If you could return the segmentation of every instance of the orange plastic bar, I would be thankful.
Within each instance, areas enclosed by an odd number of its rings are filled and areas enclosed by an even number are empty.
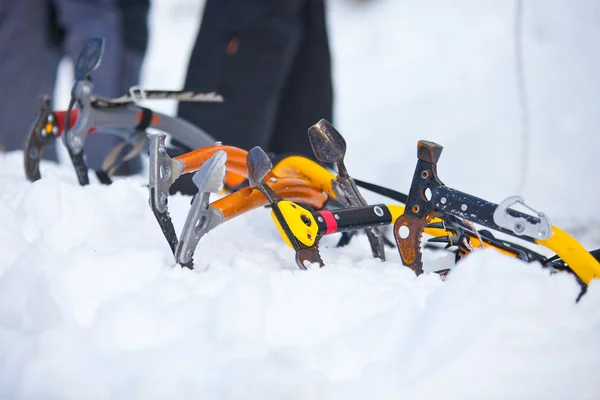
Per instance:
[[[284,178],[276,180],[278,182],[267,182],[283,199],[305,204],[317,209],[321,209],[329,197],[319,189],[310,187],[306,181],[294,178]],[[218,209],[223,213],[224,219],[226,221],[251,210],[268,204],[267,200],[261,192],[250,187],[246,187],[211,203],[211,206]]]
[[[331,181],[335,176],[320,165],[308,158],[300,156],[289,156],[281,160],[278,164],[274,166],[272,173],[269,173],[268,178],[275,176],[279,178],[290,177],[295,177],[304,179],[310,182],[314,182],[314,186],[319,186],[323,188],[325,192],[332,192],[331,187]],[[247,151],[233,146],[215,145],[195,150],[176,157],[174,157],[184,163],[184,169],[183,173],[189,173],[197,171],[201,166],[205,162],[216,152],[220,150],[226,151],[227,155],[227,161],[226,166],[228,171],[243,177],[247,177],[247,169],[246,165],[247,155]]]
[[[218,145],[214,145],[195,150],[176,157],[174,157],[184,163],[184,169],[183,173],[189,173],[197,171],[212,155],[218,151],[223,150],[227,152],[227,161],[226,163],[227,171],[247,177],[247,170],[246,165],[247,151],[233,146]]]

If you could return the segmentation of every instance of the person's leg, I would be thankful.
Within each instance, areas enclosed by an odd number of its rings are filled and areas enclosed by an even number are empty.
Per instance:
[[[59,19],[67,33],[64,48],[65,53],[75,61],[86,40],[93,37],[101,37],[105,39],[105,48],[101,65],[92,75],[95,94],[105,97],[117,97],[127,92],[130,87],[138,84],[148,36],[147,27],[147,16],[149,5],[147,0],[132,1],[114,0],[55,0],[59,13]],[[99,134],[88,137],[85,146],[88,167],[99,170],[106,155],[121,139],[107,135]],[[118,173],[130,174],[138,172],[141,168],[141,161],[137,158],[128,162],[119,169]]]
[[[275,117],[284,83],[287,78],[299,44],[303,28],[303,18],[299,11],[306,0],[266,0],[252,4],[252,12],[244,13],[249,4],[248,0],[207,0],[202,23],[189,63],[185,88],[206,91],[216,91],[225,98],[222,104],[180,103],[178,115],[197,125],[217,139],[227,144],[249,149],[257,145],[267,147],[275,122]]]
[[[122,63],[120,77],[119,95],[127,93],[131,87],[140,83],[140,76],[148,44],[149,31],[148,26],[149,0],[119,0],[119,5],[122,15],[121,19],[123,47]],[[140,155],[126,162],[116,170],[116,175],[130,175],[141,171],[142,164]],[[132,147],[128,146],[124,151],[129,151]]]
[[[28,133],[36,117],[37,96],[45,94],[52,97],[58,63],[60,58],[59,49],[50,42],[50,17],[47,0],[4,0],[0,9],[0,87],[3,93],[0,97],[0,149],[7,151],[22,150]],[[44,152],[44,159],[57,160],[55,146],[48,146]]]
[[[308,128],[323,118],[331,121],[333,114],[333,92],[331,70],[331,61],[324,4],[324,0],[307,0],[304,9],[304,34],[291,70],[282,93],[277,116],[277,120],[268,149],[276,153],[298,153],[314,158],[307,135]]]

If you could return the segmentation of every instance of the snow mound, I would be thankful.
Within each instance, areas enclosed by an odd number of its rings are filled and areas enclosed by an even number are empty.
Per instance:
[[[597,398],[600,388],[597,373],[600,367],[600,283],[594,282],[580,303],[574,303],[579,289],[573,278],[565,274],[551,276],[537,265],[529,265],[488,250],[469,255],[443,283],[435,273],[418,277],[402,266],[395,251],[388,251],[389,261],[382,263],[372,259],[364,236],[342,249],[333,248],[334,237],[322,251],[327,267],[296,271],[292,251],[282,243],[266,209],[255,210],[217,228],[202,240],[195,255],[199,268],[193,271],[174,268],[172,256],[150,211],[143,179],[131,178],[118,181],[111,186],[78,187],[71,170],[44,166],[43,179],[30,185],[20,176],[19,153],[0,157],[5,172],[0,177],[4,189],[0,196],[0,398],[38,399],[281,398],[414,398],[528,398]],[[191,198],[173,195],[169,205],[177,230],[181,229]]]

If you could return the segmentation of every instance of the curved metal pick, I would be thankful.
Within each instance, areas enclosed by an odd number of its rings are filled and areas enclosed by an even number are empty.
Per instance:
[[[199,193],[203,192],[218,193],[222,190],[224,178],[226,173],[226,168],[227,154],[224,150],[219,150],[212,155],[200,168],[193,176],[192,180],[197,187]]]
[[[262,183],[267,174],[270,172],[273,167],[271,160],[261,147],[257,146],[248,151],[247,156],[247,165],[249,185],[254,188],[258,188]]]
[[[331,123],[322,118],[319,122],[309,128],[308,131],[309,142],[316,157],[319,161],[327,163],[343,163],[346,152],[346,142],[342,135],[335,129]]]
[[[94,38],[87,40],[81,51],[75,65],[75,80],[78,81],[88,77],[92,72],[98,68],[101,62],[104,50],[105,39],[101,38]]]

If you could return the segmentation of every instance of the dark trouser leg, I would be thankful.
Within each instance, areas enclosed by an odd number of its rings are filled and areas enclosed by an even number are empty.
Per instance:
[[[58,48],[52,46],[49,37],[49,11],[45,0],[9,0],[4,2],[0,11],[0,86],[2,93],[0,100],[0,146],[7,151],[22,150],[28,133],[36,117],[37,96],[44,94],[52,96],[57,68],[60,57]],[[48,146],[44,152],[44,159],[57,160],[55,146]]]
[[[331,62],[325,15],[324,0],[308,0],[304,7],[303,14],[304,22],[304,34],[294,61],[292,69],[282,93],[276,122],[269,147],[274,153],[299,153],[313,158],[313,155],[307,135],[308,128],[323,118],[331,121],[333,112],[333,93],[331,71]]]
[[[267,150],[274,127],[280,98],[298,49],[304,29],[303,17],[299,11],[306,0],[266,1],[257,3],[251,20],[241,20],[233,1],[207,0],[202,24],[190,60],[185,88],[219,92],[224,98],[224,104],[205,104],[183,103],[179,104],[179,115],[206,130],[208,134],[225,143],[247,149],[259,145]],[[248,0],[238,0],[243,7]],[[261,5],[265,11],[257,9]]]

